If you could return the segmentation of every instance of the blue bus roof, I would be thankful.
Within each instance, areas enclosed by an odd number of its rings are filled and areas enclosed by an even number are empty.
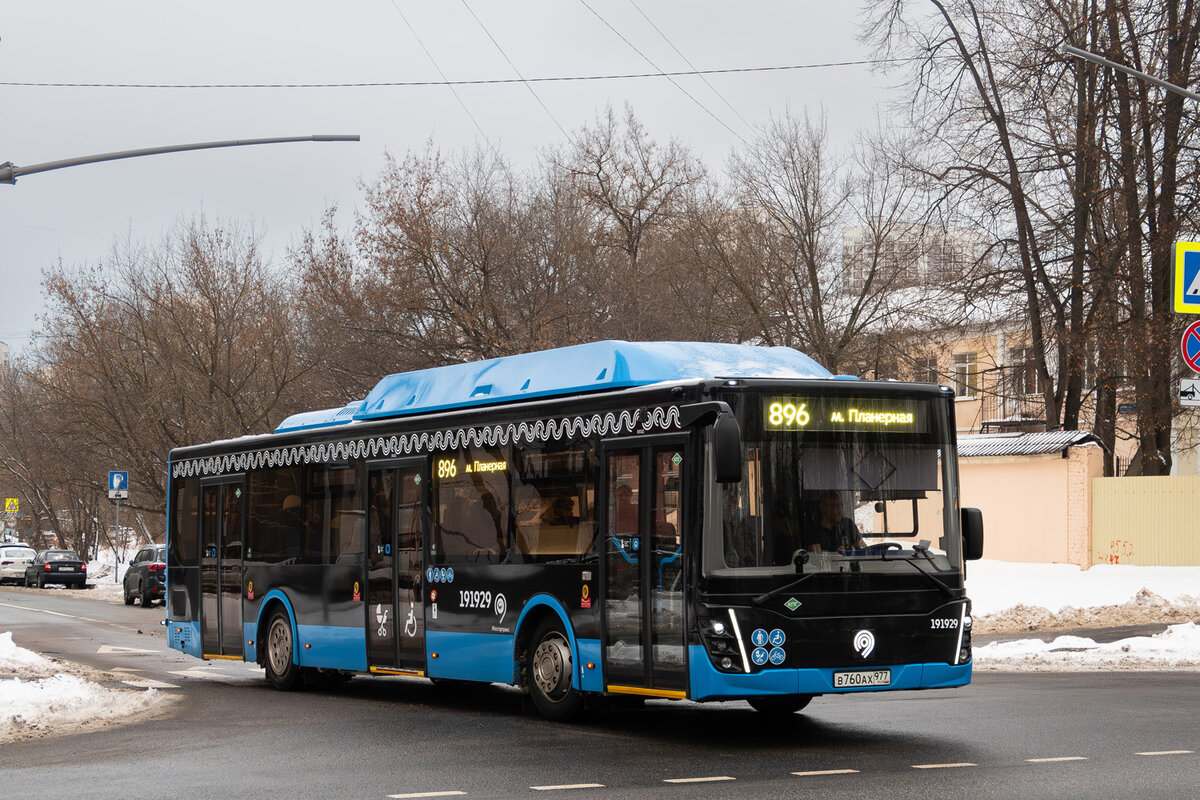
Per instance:
[[[496,404],[514,401],[643,386],[661,382],[715,378],[783,377],[788,378],[828,378],[830,373],[805,354],[790,348],[716,343],[604,341],[390,375],[381,380],[364,399],[339,408],[300,413],[286,418],[275,432],[297,431],[369,420]]]

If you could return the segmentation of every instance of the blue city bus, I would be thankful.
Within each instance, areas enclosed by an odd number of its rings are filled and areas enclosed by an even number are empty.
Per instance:
[[[965,593],[965,562],[982,554],[982,516],[959,504],[953,393],[938,385],[836,378],[793,348],[703,343],[606,341],[387,376],[361,402],[290,417],[271,433],[176,449],[169,454],[167,621],[170,647],[199,658],[257,662],[273,686],[286,690],[363,673],[515,685],[548,719],[568,719],[584,706],[626,699],[744,700],[765,713],[792,713],[820,694],[962,686],[972,677],[970,604]]]

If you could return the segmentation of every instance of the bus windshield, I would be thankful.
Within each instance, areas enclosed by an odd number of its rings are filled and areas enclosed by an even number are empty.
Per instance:
[[[959,571],[962,556],[954,510],[956,493],[953,466],[946,461],[950,443],[944,402],[935,397],[890,394],[874,396],[761,391],[728,397],[740,421],[744,451],[743,479],[737,484],[710,484],[712,509],[705,532],[702,561],[706,575],[744,577],[784,573],[912,571],[903,561],[912,559],[923,572]]]

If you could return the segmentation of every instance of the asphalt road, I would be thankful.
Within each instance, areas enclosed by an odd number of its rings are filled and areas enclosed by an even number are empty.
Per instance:
[[[740,703],[703,704],[652,701],[642,709],[596,711],[578,724],[553,725],[524,710],[519,692],[499,686],[443,689],[421,680],[362,677],[338,688],[283,694],[267,687],[260,671],[238,663],[197,661],[165,649],[161,607],[150,610],[91,600],[87,594],[2,588],[0,592],[0,630],[11,630],[21,646],[111,670],[122,670],[130,682],[182,696],[172,716],[93,732],[5,745],[0,751],[0,794],[5,797],[358,798],[461,796],[467,798],[842,798],[994,797],[999,798],[1194,798],[1200,781],[1200,680],[1195,672],[1154,673],[978,674],[972,686],[954,690],[819,697],[801,714],[775,721]]]

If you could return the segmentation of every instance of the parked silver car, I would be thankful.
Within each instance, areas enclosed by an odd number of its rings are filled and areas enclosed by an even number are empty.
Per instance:
[[[23,582],[26,568],[33,560],[35,556],[35,549],[24,544],[6,544],[0,546],[0,584],[9,581]]]

